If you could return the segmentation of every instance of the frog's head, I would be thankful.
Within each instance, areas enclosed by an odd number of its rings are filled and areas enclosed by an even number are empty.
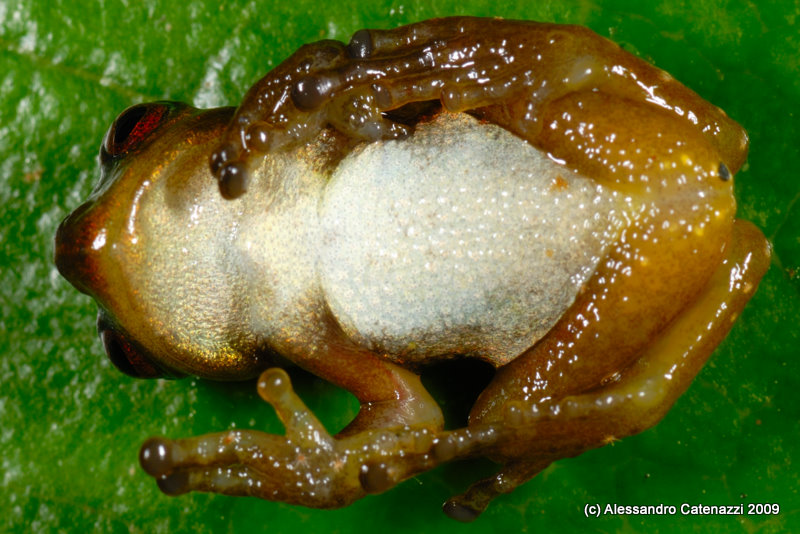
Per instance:
[[[221,108],[203,111],[169,101],[136,105],[122,112],[109,129],[100,150],[101,178],[88,200],[62,222],[56,236],[55,261],[60,273],[78,289],[94,298],[99,305],[98,331],[110,360],[124,373],[137,377],[178,376],[186,374],[219,378],[241,378],[255,374],[260,367],[253,349],[255,342],[238,333],[230,272],[233,261],[226,246],[235,234],[235,203],[223,200],[208,169],[208,156],[231,117],[233,108]]]

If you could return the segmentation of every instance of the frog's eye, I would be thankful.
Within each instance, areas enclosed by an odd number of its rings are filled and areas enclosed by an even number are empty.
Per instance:
[[[100,332],[100,336],[107,354],[110,360],[118,370],[127,375],[137,378],[154,378],[162,376],[157,369],[146,359],[140,356],[126,341],[111,330],[105,330]]]
[[[163,123],[168,116],[169,106],[164,103],[157,102],[135,105],[123,111],[111,125],[104,139],[101,152],[101,158],[114,157],[122,155],[135,148]]]
[[[147,351],[143,350],[138,344],[132,341],[109,325],[100,314],[97,325],[98,332],[107,355],[116,368],[126,375],[136,378],[178,378],[181,374],[167,372],[160,366],[153,363],[152,359],[148,357]]]

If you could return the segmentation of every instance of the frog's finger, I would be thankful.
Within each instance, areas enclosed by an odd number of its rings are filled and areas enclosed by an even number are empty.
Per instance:
[[[269,450],[283,457],[291,457],[292,445],[285,437],[254,431],[226,431],[228,432],[213,433],[191,438],[173,440],[160,437],[149,438],[141,447],[139,458],[141,466],[147,473],[156,478],[161,478],[178,471],[190,468],[229,465],[240,463],[258,450]]]
[[[258,381],[258,393],[262,398],[273,406],[279,418],[286,428],[286,437],[305,447],[321,446],[329,448],[333,446],[333,440],[324,427],[296,394],[293,389],[288,375],[283,369],[273,368],[263,372]]]
[[[144,470],[156,479],[161,490],[168,495],[177,495],[192,491],[210,491],[234,495],[251,495],[273,500],[320,508],[330,508],[344,506],[368,493],[377,493],[387,490],[403,480],[435,465],[431,450],[436,440],[436,433],[425,428],[366,429],[333,439],[294,392],[285,371],[275,368],[264,372],[258,382],[259,394],[273,406],[286,428],[285,437],[251,430],[225,432],[183,439],[151,438],[144,443],[140,452],[140,462]]]
[[[237,496],[257,496],[261,485],[258,476],[253,473],[251,469],[245,466],[236,466],[234,467],[221,467],[199,468],[177,471],[156,480],[158,487],[165,495],[176,496],[194,491],[212,492]]]
[[[177,495],[192,491],[210,491],[234,495],[250,495],[272,500],[323,508],[343,506],[362,496],[364,492],[358,478],[359,464],[346,461],[346,457],[331,448],[320,446],[310,449],[286,437],[254,431],[232,431],[178,440],[152,438],[143,445],[140,454],[140,462],[144,470],[156,479],[161,490],[168,495]]]
[[[161,473],[153,470],[153,464],[142,460],[142,467],[156,479],[158,486],[165,494],[174,496],[193,491],[215,492],[231,495],[245,495],[319,508],[332,508],[344,506],[364,495],[358,476],[358,465],[344,461],[340,456],[321,453],[319,449],[308,450],[282,437],[250,431],[240,432],[235,444],[218,441],[216,446],[205,451],[197,443],[212,436],[170,442],[168,454],[181,457],[181,462],[172,461],[169,471]],[[142,448],[142,457],[153,444],[151,439]]]
[[[206,491],[237,495],[257,496],[265,499],[319,508],[336,508],[346,505],[368,493],[380,493],[413,475],[431,468],[435,464],[429,451],[436,437],[427,430],[400,429],[395,430],[365,431],[341,439],[298,442],[286,437],[254,431],[234,431],[176,440],[152,438],[143,445],[140,454],[140,462],[144,470],[156,479],[160,489],[168,495],[178,495],[191,491]],[[289,428],[297,422],[295,417],[289,421]]]

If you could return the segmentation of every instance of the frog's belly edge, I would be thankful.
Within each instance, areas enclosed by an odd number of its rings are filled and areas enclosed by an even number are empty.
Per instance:
[[[529,144],[497,126],[480,123],[469,116],[445,114],[428,124],[420,125],[409,139],[368,144],[343,160],[329,181],[320,208],[319,278],[328,306],[346,333],[357,342],[396,361],[412,362],[465,353],[502,366],[539,340],[569,308],[582,284],[588,279],[621,228],[617,197],[590,180],[566,169]]]

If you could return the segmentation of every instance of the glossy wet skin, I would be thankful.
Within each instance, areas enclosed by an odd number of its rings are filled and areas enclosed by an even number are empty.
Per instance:
[[[239,109],[199,110],[162,102],[129,109],[118,118],[103,144],[104,177],[89,201],[64,221],[57,236],[56,265],[75,286],[96,298],[101,309],[99,327],[111,361],[133,376],[190,374],[219,379],[245,378],[274,364],[276,354],[354,393],[362,405],[358,416],[338,437],[330,437],[293,394],[284,372],[270,369],[259,381],[259,394],[275,406],[287,429],[286,437],[241,430],[182,440],[151,439],[142,449],[142,466],[171,495],[195,490],[251,495],[324,508],[341,506],[453,458],[486,455],[504,464],[500,472],[447,502],[444,509],[456,519],[473,520],[495,495],[508,492],[554,461],[646,429],[657,422],[689,384],[751,296],[769,262],[769,247],[758,229],[734,217],[733,176],[746,159],[747,137],[739,125],[674,79],[583,28],[519,22],[463,18],[429,21],[395,30],[357,32],[348,45],[326,41],[304,47],[251,88]],[[443,432],[441,413],[416,376],[421,364],[462,353],[485,359],[499,370],[474,404],[467,428]],[[476,204],[484,191],[488,202],[510,191],[514,200],[501,210]],[[516,249],[514,258],[480,263],[479,256]],[[428,158],[420,173],[408,173],[408,154]],[[381,263],[377,248],[399,259]],[[449,181],[468,194],[458,201]],[[445,245],[418,251],[438,238]]]
[[[78,288],[94,297],[100,305],[98,328],[111,360],[127,374],[146,377],[191,374],[221,378],[238,378],[255,374],[263,366],[253,354],[252,339],[227,334],[224,317],[217,313],[231,293],[220,273],[223,268],[205,247],[224,248],[225,232],[230,230],[237,206],[222,201],[214,188],[193,177],[205,171],[206,144],[212,143],[231,114],[230,107],[201,112],[180,104],[164,104],[134,107],[118,118],[100,149],[104,173],[90,200],[68,217],[58,231],[56,257],[59,268]],[[160,146],[148,145],[138,132],[151,133],[156,126],[163,135]],[[164,171],[159,182],[151,173],[154,165]],[[117,200],[124,198],[128,208],[120,210]],[[242,344],[250,343],[247,349],[236,350]],[[199,294],[206,296],[200,303],[195,296]],[[172,261],[179,256],[183,262]]]

